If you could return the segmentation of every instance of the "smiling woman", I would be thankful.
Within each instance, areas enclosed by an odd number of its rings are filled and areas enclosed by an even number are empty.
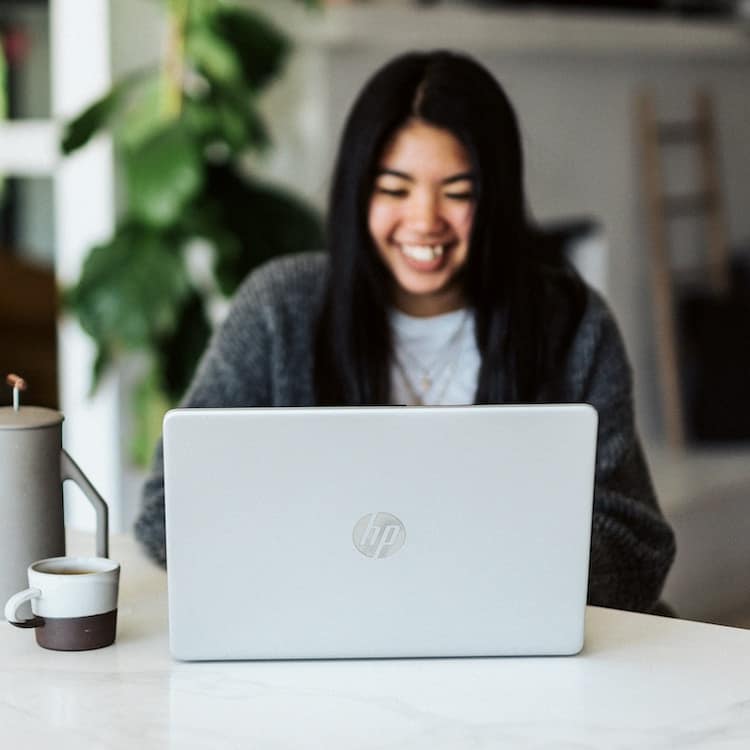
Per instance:
[[[480,65],[463,55],[437,52],[404,54],[381,68],[365,85],[346,120],[336,163],[328,211],[327,254],[306,254],[273,261],[252,274],[239,289],[226,322],[214,336],[182,405],[192,407],[215,407],[406,404],[410,405],[587,402],[600,413],[588,601],[599,605],[653,611],[674,555],[674,538],[659,509],[634,425],[630,369],[619,332],[606,303],[562,262],[553,262],[540,250],[539,235],[526,214],[520,136],[514,111],[499,83]],[[165,560],[162,450],[157,452],[136,533],[158,559]]]
[[[394,305],[402,311],[415,316],[430,316],[461,308],[465,302],[458,273],[466,262],[474,209],[473,182],[469,157],[463,145],[450,132],[414,119],[397,132],[383,150],[369,206],[368,228],[378,254],[393,276],[392,292]]]

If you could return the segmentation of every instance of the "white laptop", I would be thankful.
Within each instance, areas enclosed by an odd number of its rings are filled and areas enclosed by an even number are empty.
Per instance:
[[[185,660],[556,655],[579,653],[583,645],[598,415],[590,405],[428,407],[182,409],[170,411],[163,422],[170,645],[174,657]]]

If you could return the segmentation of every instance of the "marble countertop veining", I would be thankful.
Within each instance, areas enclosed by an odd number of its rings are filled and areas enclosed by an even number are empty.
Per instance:
[[[172,660],[168,652],[166,574],[144,558],[130,539],[114,538],[111,555],[123,562],[118,638],[114,646],[97,651],[74,653],[49,652],[37,647],[31,634],[0,623],[0,747],[111,748],[364,748],[561,748],[746,748],[750,746],[750,631],[595,608],[587,609],[586,645],[581,655],[573,657],[180,663]],[[90,545],[85,535],[73,534],[68,549],[83,551]]]

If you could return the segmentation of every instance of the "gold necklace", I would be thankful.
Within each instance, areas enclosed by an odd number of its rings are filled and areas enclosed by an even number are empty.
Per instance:
[[[424,405],[425,398],[435,383],[444,377],[444,382],[440,392],[431,399],[432,403],[439,404],[446,392],[452,380],[455,369],[455,363],[461,352],[460,342],[462,334],[470,317],[466,309],[460,323],[434,362],[426,368],[413,354],[403,347],[401,354],[405,354],[415,364],[418,371],[418,389],[414,384],[413,378],[408,375],[407,368],[399,355],[394,355],[394,362],[406,386],[409,395],[416,405]]]

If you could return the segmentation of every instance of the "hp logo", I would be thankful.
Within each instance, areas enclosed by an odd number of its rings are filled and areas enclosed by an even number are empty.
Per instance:
[[[396,553],[404,546],[406,534],[403,524],[397,517],[385,512],[366,514],[356,524],[353,531],[353,543],[357,550],[365,556],[376,559],[387,557]]]

